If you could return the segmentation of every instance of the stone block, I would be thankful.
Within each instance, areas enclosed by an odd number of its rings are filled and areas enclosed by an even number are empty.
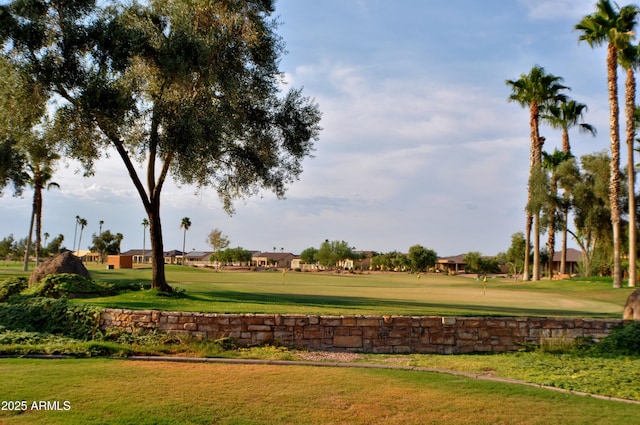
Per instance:
[[[270,331],[272,330],[271,326],[259,324],[250,324],[247,326],[247,330],[250,331],[260,331],[258,332]]]
[[[335,336],[333,339],[333,346],[341,348],[362,348],[362,336]]]

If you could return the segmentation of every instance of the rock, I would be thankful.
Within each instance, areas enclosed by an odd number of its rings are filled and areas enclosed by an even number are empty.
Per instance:
[[[636,289],[635,291],[631,293],[627,300],[624,311],[623,318],[625,320],[640,320],[640,289]]]
[[[68,273],[80,275],[89,279],[91,278],[89,273],[80,259],[75,256],[70,252],[65,252],[39,265],[32,273],[29,280],[29,285],[39,282],[48,275],[53,274],[57,274]]]

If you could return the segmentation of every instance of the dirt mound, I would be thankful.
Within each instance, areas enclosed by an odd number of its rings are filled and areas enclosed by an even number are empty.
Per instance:
[[[631,293],[627,300],[624,312],[623,319],[626,320],[640,320],[640,289],[636,289],[635,291]]]
[[[29,280],[29,285],[39,282],[48,275],[53,274],[72,273],[91,279],[90,275],[80,259],[75,256],[70,252],[65,252],[44,263],[40,264],[32,273]]]

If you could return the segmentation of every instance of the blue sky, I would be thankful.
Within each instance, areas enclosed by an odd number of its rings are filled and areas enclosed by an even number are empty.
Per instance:
[[[528,111],[506,101],[510,91],[504,80],[517,78],[537,64],[563,78],[571,97],[588,105],[587,121],[598,128],[598,137],[570,134],[575,156],[609,148],[605,48],[593,49],[581,42],[573,28],[581,17],[594,11],[595,0],[446,0],[277,0],[276,13],[282,23],[278,31],[286,43],[288,53],[280,63],[289,87],[304,87],[304,95],[315,98],[323,112],[322,131],[313,158],[305,160],[303,176],[289,188],[285,201],[268,194],[236,202],[236,214],[230,217],[224,213],[214,191],[167,185],[163,193],[162,214],[165,249],[182,249],[181,217],[190,217],[193,226],[187,234],[187,250],[207,250],[206,235],[213,228],[221,229],[235,246],[264,251],[279,249],[295,253],[328,240],[345,240],[358,250],[405,251],[416,243],[436,250],[442,257],[476,250],[489,255],[508,249],[511,233],[524,230],[529,151]],[[86,178],[74,173],[76,164],[61,165],[54,179],[62,188],[44,194],[43,230],[53,235],[65,234],[65,246],[72,248],[76,214],[89,221],[81,248],[86,248],[101,219],[105,229],[124,234],[122,249],[141,248],[143,208],[118,156],[100,161],[95,177]],[[27,190],[23,198],[1,197],[0,238],[12,233],[17,239],[28,232],[31,193]],[[545,151],[560,147],[560,132],[543,126],[540,133],[546,137]]]

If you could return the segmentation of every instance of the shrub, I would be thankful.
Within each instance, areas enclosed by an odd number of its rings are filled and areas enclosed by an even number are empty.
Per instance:
[[[10,330],[29,332],[39,332],[64,335],[75,339],[91,339],[98,331],[101,308],[83,305],[71,306],[65,298],[57,299],[38,297],[21,297],[14,302],[0,304],[0,325]]]
[[[46,276],[34,289],[34,295],[55,298],[77,294],[100,294],[111,291],[112,286],[96,282],[82,276],[75,274],[57,274]]]
[[[12,296],[21,292],[28,287],[28,281],[26,277],[11,277],[1,282],[0,283],[0,302],[5,302]]]
[[[623,355],[640,356],[640,321],[633,321],[617,328],[610,334],[606,337],[595,347],[595,351],[601,354],[618,355]]]

